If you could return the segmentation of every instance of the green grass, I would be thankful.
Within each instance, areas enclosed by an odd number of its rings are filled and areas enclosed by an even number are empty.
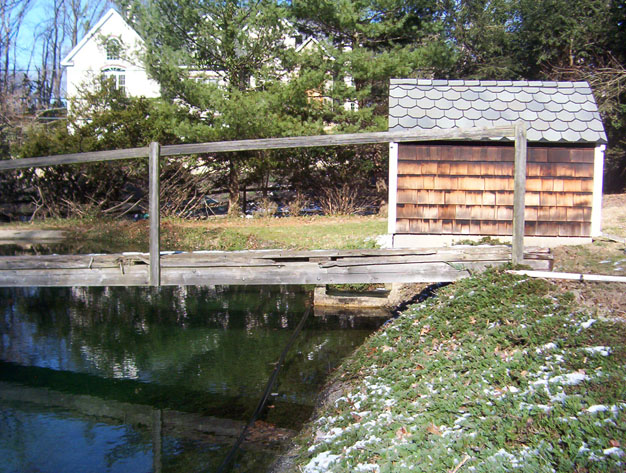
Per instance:
[[[233,218],[216,218],[199,221],[165,218],[161,222],[161,250],[179,250],[183,251],[206,250],[283,249],[344,249],[375,248],[375,237],[386,232],[386,220],[381,218],[356,216],[342,217],[315,217],[266,218],[254,219]],[[56,229],[67,231],[67,239],[63,244],[49,245],[50,250],[59,253],[85,253],[98,252],[113,253],[127,251],[148,251],[148,239],[149,221],[138,222],[89,218],[85,219],[53,219],[27,224],[9,224],[1,228]],[[38,250],[45,253],[45,245]]]
[[[516,277],[500,271],[491,270],[440,290],[437,297],[412,307],[389,325],[378,331],[338,370],[334,379],[348,386],[343,396],[323,409],[318,419],[310,425],[300,440],[300,471],[314,472],[316,462],[331,459],[327,471],[340,472],[365,471],[390,472],[448,472],[457,471],[490,472],[508,471],[557,472],[624,471],[626,457],[622,457],[626,440],[626,366],[626,332],[621,322],[593,320],[589,315],[573,306],[573,297],[558,295],[546,281]],[[607,347],[594,352],[590,347]]]
[[[624,245],[617,243],[604,240],[596,240],[592,244],[573,246],[565,246],[554,249],[555,261],[554,271],[575,272],[601,274],[620,276],[626,275],[626,255],[624,251]]]
[[[276,242],[286,248],[311,249],[329,249],[374,248],[374,237],[387,232],[387,223],[385,219],[366,217],[314,217],[312,218],[301,218],[253,220],[243,226],[238,227],[238,231],[245,235],[255,235],[259,240]]]

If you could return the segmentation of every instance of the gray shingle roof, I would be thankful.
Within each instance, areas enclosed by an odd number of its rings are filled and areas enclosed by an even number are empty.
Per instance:
[[[398,131],[416,128],[425,129],[445,129],[477,126],[484,127],[509,125],[521,120],[528,123],[528,140],[538,142],[577,142],[606,143],[607,139],[592,91],[586,82],[443,80],[417,79],[391,79],[389,99],[389,131]]]

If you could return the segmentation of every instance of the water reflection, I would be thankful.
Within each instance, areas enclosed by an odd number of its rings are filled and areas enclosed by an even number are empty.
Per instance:
[[[232,437],[226,426],[236,432],[253,410],[282,349],[310,301],[310,293],[302,288],[277,287],[273,288],[181,287],[173,288],[51,288],[0,289],[0,412],[8,421],[0,427],[0,459],[0,471],[16,471],[11,462],[19,462],[19,472],[38,464],[36,452],[47,433],[61,431],[80,442],[92,442],[99,454],[86,447],[87,455],[102,459],[91,471],[150,471],[162,463],[164,471],[201,471],[221,459]],[[328,314],[323,317],[310,317],[284,366],[270,406],[262,416],[265,433],[257,429],[257,438],[280,440],[284,429],[297,429],[309,415],[318,390],[328,373],[382,321]],[[10,427],[17,424],[41,429],[43,436],[36,442]],[[263,471],[262,465],[243,459],[237,471]],[[49,471],[82,470],[71,454],[66,467]],[[154,438],[154,414],[161,416],[162,433]],[[259,442],[273,454],[251,456],[271,460],[277,446]],[[96,447],[102,442],[110,447]]]

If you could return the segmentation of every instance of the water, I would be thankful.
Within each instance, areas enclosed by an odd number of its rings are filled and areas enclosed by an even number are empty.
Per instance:
[[[215,471],[254,409],[283,348],[310,302],[310,292],[298,287],[251,288],[205,287],[167,288],[52,288],[0,289],[0,472],[86,472]],[[336,315],[310,316],[286,361],[270,399],[238,457],[233,472],[263,472],[310,415],[318,393],[327,375],[373,331],[383,320]]]

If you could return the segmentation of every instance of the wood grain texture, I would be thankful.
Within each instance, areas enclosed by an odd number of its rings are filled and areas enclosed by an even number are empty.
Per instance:
[[[355,145],[410,141],[414,142],[440,140],[480,140],[491,138],[512,137],[514,133],[513,127],[477,127],[461,129],[439,130],[416,130],[393,132],[379,132],[291,137],[199,143],[161,146],[160,156],[173,156],[259,150]],[[100,162],[114,160],[144,158],[149,157],[149,147],[48,156],[0,161],[0,170],[35,168],[65,164],[74,164]]]
[[[434,282],[453,281],[468,274],[467,270],[507,262],[510,257],[510,249],[505,246],[460,246],[438,249],[354,250],[286,251],[276,250],[233,252],[190,253],[162,255],[161,280],[162,285],[235,284],[325,284],[387,282]],[[72,255],[0,257],[0,286],[144,286],[150,284],[149,275],[148,254],[131,255]],[[550,269],[551,255],[543,250],[528,250],[526,257],[536,269]],[[461,233],[468,227],[469,221],[442,220],[442,225],[457,225]],[[425,219],[422,224],[429,225]]]
[[[511,235],[512,207],[514,203],[514,147],[509,143],[440,143],[399,143],[399,154],[405,158],[398,162],[398,218],[403,221],[397,228],[397,233],[446,233],[466,235]],[[593,175],[593,147],[563,147],[532,144],[528,148],[527,175],[524,202],[524,234],[530,236],[558,236],[562,234],[573,236],[588,236],[587,225],[591,218]],[[583,208],[582,212],[569,212],[569,218],[566,208]]]
[[[150,228],[149,232],[150,268],[150,285],[156,287],[160,286],[160,202],[159,198],[160,180],[160,147],[158,143],[154,142],[149,145],[149,208]]]

